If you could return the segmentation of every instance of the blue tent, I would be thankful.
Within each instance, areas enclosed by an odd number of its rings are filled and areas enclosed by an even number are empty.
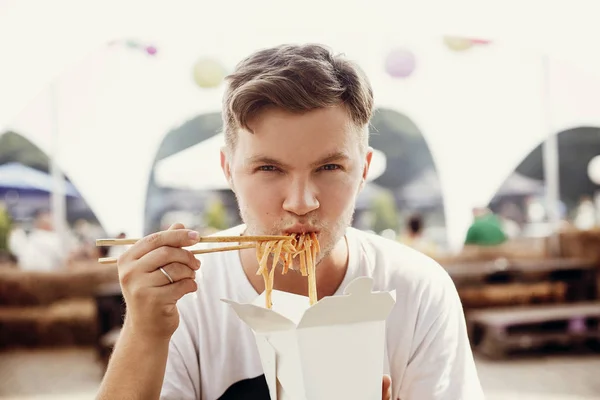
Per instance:
[[[10,190],[14,190],[18,192],[33,193],[53,193],[53,177],[50,175],[19,163],[12,162],[0,165],[0,192],[6,192]],[[79,193],[70,182],[65,181],[65,195],[72,197],[80,197]]]

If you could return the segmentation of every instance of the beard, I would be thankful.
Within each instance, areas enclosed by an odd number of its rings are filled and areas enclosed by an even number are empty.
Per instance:
[[[295,224],[299,222],[310,227],[318,232],[317,237],[319,242],[320,250],[316,257],[315,267],[325,258],[330,254],[340,240],[344,238],[346,230],[352,223],[355,210],[353,206],[348,207],[340,216],[333,221],[326,221],[320,217],[314,212],[302,217],[296,217],[290,216],[282,219],[269,226],[260,221],[260,218],[244,203],[236,196],[240,216],[246,227],[245,235],[285,235],[284,231]],[[298,258],[294,258],[292,269],[296,270],[299,269],[299,262]]]

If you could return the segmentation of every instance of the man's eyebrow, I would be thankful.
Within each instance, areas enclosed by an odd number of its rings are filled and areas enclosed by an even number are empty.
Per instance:
[[[341,151],[334,151],[317,161],[311,164],[314,167],[334,162],[346,161],[346,160],[350,159],[349,155],[345,152]]]
[[[311,162],[311,167],[317,167],[328,163],[344,161],[350,159],[349,155],[347,153],[340,151],[334,151],[320,159],[312,163]],[[258,155],[251,157],[247,160],[247,163],[252,165],[259,164],[271,165],[285,168],[289,168],[289,165],[282,161],[271,157]]]
[[[258,155],[256,156],[250,157],[247,161],[248,164],[263,164],[276,166],[283,167],[289,167],[285,163],[279,160],[272,158],[273,157],[263,156]]]

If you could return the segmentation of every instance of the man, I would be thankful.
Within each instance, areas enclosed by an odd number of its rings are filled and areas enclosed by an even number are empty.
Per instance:
[[[406,231],[400,238],[400,242],[429,256],[434,256],[436,252],[436,247],[434,242],[426,237],[424,233],[424,221],[422,216],[418,214],[410,216],[406,225]]]
[[[43,271],[50,272],[65,269],[74,256],[76,247],[75,242],[71,236],[67,237],[67,243],[63,244],[59,233],[55,230],[52,212],[47,209],[43,208],[35,211],[33,228],[27,237],[17,235],[14,239],[12,245],[16,247],[16,256],[18,259],[18,264],[21,269],[31,271]]]
[[[382,398],[407,400],[450,399],[470,400],[483,398],[467,337],[461,304],[454,286],[446,272],[431,259],[396,242],[349,228],[357,195],[364,184],[373,152],[368,145],[368,124],[374,107],[371,86],[359,67],[319,45],[285,46],[259,51],[241,62],[229,79],[222,109],[226,143],[221,155],[221,166],[236,196],[244,225],[229,229],[221,235],[282,234],[316,232],[321,248],[316,273],[319,298],[340,294],[348,283],[358,276],[372,276],[376,290],[397,290],[397,302],[387,322],[386,362]],[[269,399],[269,395],[253,334],[220,299],[227,298],[241,303],[253,301],[264,289],[262,277],[255,275],[258,267],[254,250],[214,253],[204,256],[202,266],[190,252],[180,248],[196,244],[197,234],[174,224],[169,230],[152,234],[132,246],[119,260],[119,273],[128,312],[101,389],[100,398],[179,399]],[[306,278],[292,272],[276,276],[274,289],[307,295]]]
[[[507,236],[504,231],[500,220],[492,211],[487,208],[475,208],[473,211],[474,220],[468,230],[465,241],[465,245],[488,246],[495,246],[500,245],[507,241]]]

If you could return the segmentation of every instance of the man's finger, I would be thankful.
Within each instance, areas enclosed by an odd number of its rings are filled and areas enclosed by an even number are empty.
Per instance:
[[[156,291],[161,297],[169,303],[175,304],[178,300],[186,294],[195,292],[198,289],[197,284],[194,279],[190,278],[186,278],[181,280],[165,286],[151,288],[152,291]]]
[[[192,270],[197,270],[200,266],[199,260],[188,250],[169,246],[164,246],[154,250],[144,255],[136,262],[140,266],[136,267],[139,271],[152,272],[159,268],[171,263],[179,263],[187,265]]]
[[[180,223],[175,223],[171,225],[168,230],[185,229],[184,225]]]
[[[145,237],[133,245],[129,250],[129,258],[138,259],[144,255],[160,247],[166,246],[179,248],[184,247],[191,246],[197,243],[199,236],[198,232],[187,229],[177,229],[164,231],[151,234]]]
[[[382,385],[382,400],[391,400],[391,378],[388,374],[383,376]]]
[[[148,277],[148,282],[150,282],[153,287],[165,286],[166,285],[171,284],[169,277],[175,282],[179,281],[183,279],[195,279],[195,270],[191,269],[188,265],[180,263],[172,263],[162,267],[165,272],[163,273],[160,269],[154,270],[156,271],[150,273]],[[164,274],[168,274],[169,278]]]

